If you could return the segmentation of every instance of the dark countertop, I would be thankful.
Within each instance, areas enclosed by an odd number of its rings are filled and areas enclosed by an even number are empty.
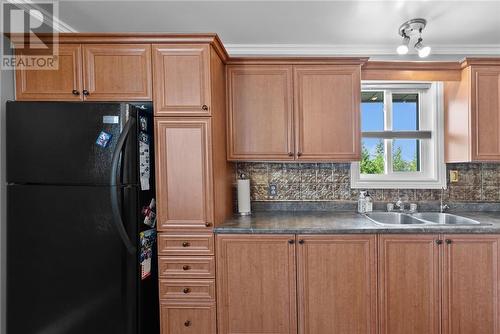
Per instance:
[[[268,233],[291,234],[342,234],[365,233],[470,233],[487,233],[491,234],[500,233],[500,212],[448,212],[476,220],[482,223],[491,225],[466,226],[448,225],[402,225],[386,226],[377,224],[360,214],[349,212],[335,212],[307,211],[297,212],[270,211],[266,212],[256,212],[249,216],[236,216],[213,229],[216,234],[263,234]]]

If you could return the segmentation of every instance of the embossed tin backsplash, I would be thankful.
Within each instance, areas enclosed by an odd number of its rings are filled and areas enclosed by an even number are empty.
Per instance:
[[[350,188],[350,164],[326,163],[301,164],[295,163],[254,163],[243,162],[237,163],[235,169],[237,176],[243,173],[251,179],[251,197],[253,201],[342,201],[357,200],[359,190]],[[445,199],[450,201],[465,202],[500,202],[500,164],[463,163],[465,164],[447,164],[447,170],[459,170],[459,182],[452,183],[448,182],[448,187],[445,193]],[[439,200],[441,189],[399,189],[399,195],[403,201],[434,201]],[[398,199],[398,189],[368,189],[375,201],[394,201]]]

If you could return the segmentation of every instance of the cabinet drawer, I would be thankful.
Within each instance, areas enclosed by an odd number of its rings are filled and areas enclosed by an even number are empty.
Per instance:
[[[167,278],[215,278],[215,262],[214,257],[159,257],[159,276]]]
[[[171,300],[182,300],[211,301],[215,301],[215,281],[212,279],[197,279],[193,280],[179,279],[161,279],[159,283],[160,299]]]
[[[162,255],[214,255],[214,238],[213,234],[165,234],[163,233],[159,235],[158,242],[158,252]]]
[[[161,334],[216,334],[216,308],[214,303],[178,303],[162,302],[160,308]]]

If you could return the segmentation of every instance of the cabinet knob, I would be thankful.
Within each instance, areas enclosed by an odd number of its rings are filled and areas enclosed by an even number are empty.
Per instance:
[[[183,291],[183,293],[187,294],[191,292],[192,291],[188,288],[184,288]]]
[[[289,244],[293,244],[296,242],[292,239],[289,239],[288,242]]]
[[[202,110],[207,111],[209,109],[207,105],[203,105],[202,108]]]
[[[73,91],[72,89],[72,94],[77,96],[81,94],[80,93],[78,90],[74,89]]]
[[[298,152],[297,155],[297,156],[301,157],[299,156],[302,156],[303,153],[302,152]]]
[[[192,268],[188,265],[185,265],[181,268],[186,271],[191,269]]]
[[[452,240],[450,239],[446,239],[445,241],[448,245],[452,243]]]
[[[443,241],[439,239],[435,241],[437,245],[441,245],[443,242]]]
[[[88,96],[89,95],[89,91],[87,90],[83,90],[83,94],[84,96]]]
[[[184,247],[189,247],[190,245],[190,243],[188,242],[183,242],[182,245]]]
[[[292,157],[294,155],[293,152],[288,152],[288,156]]]
[[[184,326],[187,327],[191,326],[191,321],[190,320],[186,320],[184,323]]]
[[[304,244],[305,241],[302,239],[301,238],[298,242],[300,243],[298,244]]]
[[[212,225],[212,223],[208,222],[206,222],[205,225],[207,227],[211,227]]]

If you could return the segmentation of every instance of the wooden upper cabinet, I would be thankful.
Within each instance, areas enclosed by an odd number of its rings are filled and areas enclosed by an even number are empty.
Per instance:
[[[156,152],[156,173],[158,230],[162,231],[167,229],[202,230],[210,231],[213,225],[212,176],[211,139],[211,118],[155,118]]]
[[[298,238],[300,242],[297,246],[299,334],[308,334],[325,333],[334,334],[368,334],[377,333],[377,284],[376,235],[317,235],[313,236],[299,235]]]
[[[463,69],[461,81],[455,82],[446,82],[444,94],[445,106],[445,162],[469,162],[473,161],[484,162],[500,162],[500,66],[488,66],[472,65]]]
[[[211,116],[210,99],[210,46],[207,44],[194,44],[174,45],[166,44],[164,45],[153,45],[154,68],[153,75],[155,110],[155,114],[159,116]]]
[[[500,161],[500,66],[492,67],[473,67],[471,69],[472,80],[471,84],[472,96],[471,103],[472,115],[471,119],[472,131],[472,160],[477,161]]]
[[[297,155],[299,160],[318,160],[351,161],[360,159],[360,94],[361,89],[360,72],[360,66],[340,65],[328,66],[310,65],[294,66],[294,93],[296,144]]]
[[[82,70],[81,47],[79,44],[65,44],[59,46],[58,65],[58,70],[27,70],[20,68],[16,69],[16,100],[23,101],[79,101],[83,99],[82,90]],[[17,56],[28,56],[40,53],[34,50],[24,51],[17,49]]]
[[[295,259],[295,244],[289,242],[295,239],[295,235],[228,235],[218,234],[216,246],[217,266],[217,283],[218,333],[223,334],[263,334],[288,334],[297,333],[296,320],[296,282]]]
[[[228,104],[228,160],[253,160],[294,160],[293,125],[293,105],[292,66],[228,65],[227,70]]]
[[[136,101],[152,100],[151,57],[151,46],[147,44],[125,44],[115,45],[89,44],[83,46],[84,78],[84,87],[86,92],[85,100],[92,101],[111,101],[116,100]]]
[[[323,65],[236,64],[228,66],[227,72],[228,92],[228,160],[250,160],[267,161],[294,160],[317,161],[352,161],[360,159],[360,106],[361,74],[360,65]]]
[[[437,235],[380,235],[379,240],[379,310],[381,334],[403,333],[408,334],[439,334],[441,329],[441,320],[440,315],[441,309],[440,300],[441,296],[439,276],[439,248],[445,246],[436,244]],[[466,332],[470,333],[480,333],[478,332]]]
[[[443,275],[444,281],[443,334],[494,333],[500,333],[500,248],[500,236],[496,235],[445,235],[443,239],[450,241],[444,243],[444,268]]]

